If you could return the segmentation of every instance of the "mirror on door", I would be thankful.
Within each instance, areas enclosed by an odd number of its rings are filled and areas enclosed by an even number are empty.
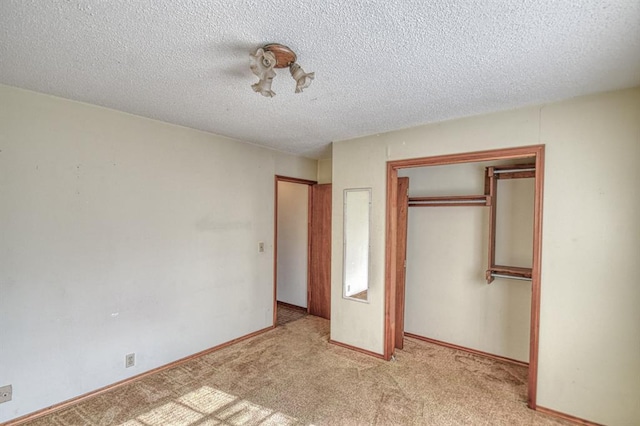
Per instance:
[[[364,302],[368,301],[369,272],[370,230],[371,188],[361,188],[357,189],[344,189],[344,250],[343,297]]]

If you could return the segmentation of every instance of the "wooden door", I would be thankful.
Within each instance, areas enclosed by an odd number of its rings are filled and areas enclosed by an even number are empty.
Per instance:
[[[312,196],[311,209],[310,242],[310,268],[308,294],[308,309],[310,314],[325,318],[330,320],[331,273],[331,226],[332,184],[316,184],[311,187]]]
[[[405,293],[406,259],[407,225],[408,213],[408,199],[409,177],[398,177],[398,189],[397,194],[398,198],[397,219],[397,245],[396,276],[396,308],[395,312],[396,318],[395,322],[396,326],[395,341],[395,347],[399,349],[403,349],[404,329]]]

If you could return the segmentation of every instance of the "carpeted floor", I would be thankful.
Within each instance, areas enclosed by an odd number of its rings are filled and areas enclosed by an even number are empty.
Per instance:
[[[277,301],[277,326],[281,326],[290,322],[298,320],[309,314],[302,308],[292,308],[287,305]]]
[[[329,344],[329,321],[305,314],[300,318],[261,335],[131,383],[29,423],[29,425],[116,425],[139,426],[182,425],[483,425],[553,425],[566,423],[526,408],[526,368],[504,363],[407,338],[404,350],[397,352],[396,361],[388,362]]]

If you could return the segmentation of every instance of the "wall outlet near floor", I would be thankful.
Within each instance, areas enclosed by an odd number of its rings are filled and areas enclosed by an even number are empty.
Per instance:
[[[0,403],[2,403],[7,402],[12,400],[12,385],[8,385],[0,387]]]
[[[125,368],[133,367],[135,364],[135,353],[132,353],[125,355]]]

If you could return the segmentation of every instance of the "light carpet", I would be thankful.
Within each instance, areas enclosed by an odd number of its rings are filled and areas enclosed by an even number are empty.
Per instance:
[[[104,393],[26,424],[33,426],[48,425],[125,425],[129,426],[192,425],[529,425],[555,425],[568,423],[526,408],[527,368],[406,338],[405,349],[397,352],[395,361],[388,362],[328,343],[329,321],[308,315],[263,334]]]

